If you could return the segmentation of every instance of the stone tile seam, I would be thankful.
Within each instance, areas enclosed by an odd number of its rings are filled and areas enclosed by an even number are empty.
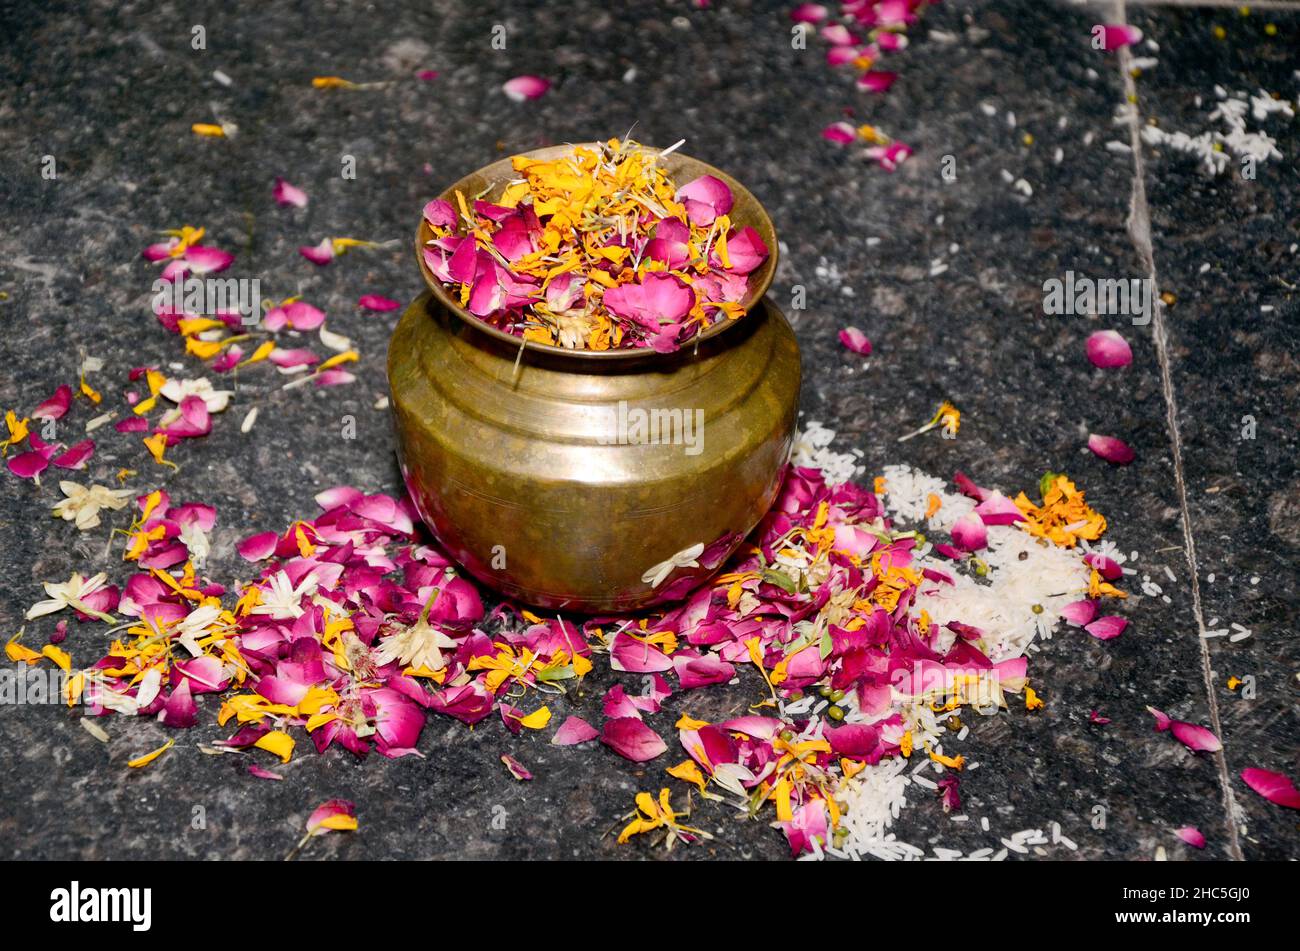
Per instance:
[[[1131,56],[1127,46],[1119,50],[1118,65],[1129,111],[1128,121],[1133,161],[1133,178],[1130,199],[1128,231],[1152,285],[1153,308],[1152,333],[1160,366],[1162,391],[1165,399],[1167,428],[1170,436],[1176,488],[1180,506],[1185,555],[1191,578],[1192,608],[1196,625],[1203,681],[1212,728],[1218,738],[1223,736],[1214,684],[1199,582],[1199,573],[1181,449],[1181,436],[1177,420],[1177,399],[1172,380],[1171,362],[1163,307],[1159,302],[1159,287],[1145,186],[1145,174],[1135,82],[1131,74]],[[1244,860],[1239,839],[1235,800],[1224,750],[1220,750],[1213,755],[1219,777],[1228,835],[1228,852],[1234,860]],[[1126,0],[1113,0],[1114,23],[1127,23]]]

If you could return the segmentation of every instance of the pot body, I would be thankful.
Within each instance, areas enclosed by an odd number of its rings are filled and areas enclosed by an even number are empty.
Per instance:
[[[390,396],[403,478],[420,515],[449,554],[482,582],[527,605],[588,613],[623,612],[682,597],[716,570],[773,504],[792,442],[800,380],[799,352],[793,333],[777,307],[765,298],[725,334],[670,354],[649,353],[635,360],[580,360],[505,344],[424,295],[409,306],[392,337],[388,361]]]

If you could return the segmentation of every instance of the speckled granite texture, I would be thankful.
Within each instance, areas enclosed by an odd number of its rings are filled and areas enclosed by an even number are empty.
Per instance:
[[[0,233],[0,407],[32,408],[92,354],[107,362],[96,382],[119,401],[128,366],[185,360],[147,308],[152,271],[138,255],[159,229],[195,223],[238,258],[231,275],[261,278],[264,295],[307,294],[362,351],[353,386],[280,392],[274,373],[246,374],[211,436],[178,449],[179,472],[152,467],[134,438],[104,430],[89,475],[104,483],[122,466],[141,470],[131,485],[217,505],[212,577],[248,577],[233,543],[315,511],[312,494],[340,482],[395,492],[398,481],[383,393],[386,340],[396,316],[359,312],[360,293],[408,299],[422,289],[408,246],[420,206],[446,182],[505,153],[626,132],[654,144],[687,138],[690,152],[737,175],[767,204],[785,247],[773,292],[785,306],[802,285],[808,307],[790,312],[804,352],[803,414],[839,431],[839,448],[861,448],[869,475],[896,461],[949,477],[956,468],[1009,492],[1033,486],[1044,469],[1068,470],[1111,523],[1110,535],[1170,597],[1130,597],[1127,632],[1108,643],[1066,630],[1033,657],[1031,672],[1047,708],[978,720],[961,751],[983,765],[963,780],[965,825],[944,815],[937,800],[916,796],[895,830],[907,843],[975,850],[1015,831],[1057,822],[1080,849],[1044,848],[1048,858],[1281,858],[1300,856],[1297,814],[1259,799],[1237,777],[1250,764],[1298,775],[1296,568],[1300,539],[1296,447],[1300,119],[1265,122],[1285,159],[1213,178],[1170,149],[1127,150],[1125,61],[1090,48],[1090,25],[1127,16],[1160,45],[1135,85],[1139,122],[1195,133],[1206,127],[1216,85],[1296,98],[1300,3],[1241,16],[1231,7],[951,1],[928,13],[895,63],[901,78],[885,97],[870,97],[825,65],[820,40],[793,50],[786,5],[721,1],[704,10],[685,2],[185,4],[101,1],[0,6],[0,185],[6,222]],[[601,748],[553,749],[546,732],[511,738],[495,717],[474,729],[437,718],[422,736],[425,759],[298,755],[277,784],[250,778],[244,757],[204,757],[194,743],[221,738],[209,701],[196,729],[147,771],[123,765],[167,735],[155,722],[110,720],[105,748],[58,706],[0,706],[0,855],[9,858],[280,858],[295,842],[309,809],[330,796],[356,800],[362,831],[313,842],[307,857],[647,857],[643,843],[618,848],[610,834],[638,790],[661,786],[663,761],[638,767]],[[45,580],[125,566],[105,559],[106,528],[85,535],[49,518],[57,476],[38,489],[5,473],[0,482],[0,633],[12,635]],[[1151,277],[1176,299],[1157,326],[1125,327],[1136,361],[1122,372],[1098,372],[1083,358],[1083,339],[1106,318],[1043,316],[1042,283],[1070,269],[1097,277]],[[778,858],[787,853],[781,833],[708,804],[695,815],[718,839],[673,857]],[[819,138],[846,109],[916,147],[916,155],[891,175]],[[1198,758],[1152,728],[1145,704],[1222,728],[1224,755]],[[651,724],[665,734],[681,711],[708,718],[741,711],[753,692],[738,688],[674,696]],[[965,412],[960,438],[894,441],[947,397]],[[329,235],[394,242],[317,269],[295,251]],[[1134,465],[1114,469],[1082,449],[1089,430],[1122,434],[1139,452]],[[516,105],[499,92],[505,78],[533,71],[557,81],[543,100]],[[554,711],[597,718],[608,671]],[[277,209],[270,198],[276,174],[308,190],[308,209]],[[868,364],[839,346],[835,333],[857,324],[877,347]],[[80,660],[105,647],[94,625],[75,626],[65,646]],[[370,90],[313,90],[315,74],[388,84]],[[1202,629],[1237,623],[1254,632],[1246,641],[1201,640]],[[529,765],[537,780],[514,782],[497,759],[507,750]],[[191,122],[235,122],[234,138],[198,139]],[[1197,853],[1171,834],[1198,825],[1210,843]],[[1256,679],[1253,700],[1225,687],[1229,675]],[[262,415],[246,436],[238,422],[254,403]],[[29,624],[27,642],[42,644],[52,624]],[[493,25],[505,25],[507,50],[490,48]],[[206,27],[206,51],[190,48],[193,25]],[[41,179],[44,155],[55,156],[58,178]],[[340,177],[343,156],[356,157],[356,180]],[[1114,719],[1104,729],[1087,723],[1093,707]],[[1242,439],[1243,416],[1255,418],[1256,438]],[[939,174],[950,154],[957,178]]]

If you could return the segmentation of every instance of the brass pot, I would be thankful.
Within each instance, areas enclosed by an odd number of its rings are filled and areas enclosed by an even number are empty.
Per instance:
[[[415,254],[432,289],[409,306],[393,334],[387,363],[402,477],[421,516],[448,553],[484,584],[528,605],[588,613],[623,612],[682,597],[716,570],[769,509],[775,498],[793,437],[800,378],[798,346],[784,315],[764,295],[774,269],[777,247],[771,222],[755,198],[728,175],[676,152],[665,163],[679,184],[705,172],[725,180],[736,198],[731,221],[758,229],[772,256],[752,277],[746,316],[714,325],[676,352],[663,355],[650,350],[574,351],[519,339],[487,325],[461,308],[426,268],[421,251],[429,235],[422,221]],[[466,177],[442,194],[494,197],[514,174],[507,159]],[[564,148],[528,153],[534,157],[552,157]]]

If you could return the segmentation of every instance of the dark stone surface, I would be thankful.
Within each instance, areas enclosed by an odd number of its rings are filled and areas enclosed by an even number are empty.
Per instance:
[[[1032,489],[1044,469],[1068,470],[1111,523],[1109,534],[1172,599],[1132,597],[1121,609],[1132,625],[1109,643],[1066,629],[1034,655],[1030,673],[1048,707],[978,720],[961,751],[983,765],[963,779],[966,815],[990,818],[992,832],[950,821],[934,801],[915,797],[896,829],[901,841],[971,850],[1057,820],[1087,858],[1230,857],[1229,821],[1241,821],[1246,857],[1296,857],[1296,814],[1258,799],[1236,776],[1248,764],[1296,773],[1296,436],[1295,279],[1297,127],[1291,120],[1269,122],[1286,160],[1261,166],[1257,180],[1209,179],[1186,158],[1145,153],[1157,275],[1180,299],[1167,314],[1191,527],[1198,549],[1202,616],[1252,627],[1252,639],[1209,643],[1226,758],[1196,757],[1152,729],[1146,703],[1203,723],[1209,708],[1157,352],[1149,330],[1105,318],[1042,316],[1042,283],[1070,269],[1097,277],[1146,276],[1126,227],[1135,157],[1104,147],[1129,133],[1111,120],[1125,93],[1117,57],[1090,49],[1088,28],[1114,12],[1031,1],[946,3],[930,12],[892,64],[901,78],[885,97],[869,97],[824,64],[821,41],[793,51],[783,4],[598,4],[582,0],[561,15],[535,4],[317,4],[232,10],[226,5],[97,3],[81,14],[54,4],[5,8],[0,59],[1,185],[9,220],[0,235],[1,407],[29,408],[75,376],[82,353],[106,359],[94,382],[119,406],[127,367],[158,362],[200,372],[148,312],[151,269],[137,255],[160,228],[205,225],[214,243],[239,254],[231,275],[261,278],[265,296],[305,293],[362,352],[353,386],[285,391],[270,367],[250,368],[210,437],[177,448],[178,473],[152,466],[135,438],[100,429],[89,476],[106,483],[120,466],[140,470],[128,485],[218,506],[211,576],[249,577],[233,543],[314,512],[313,493],[341,482],[395,492],[398,484],[383,396],[386,337],[396,317],[358,311],[360,293],[409,298],[421,289],[407,246],[419,207],[441,184],[504,153],[625,132],[655,144],[687,138],[688,151],[737,175],[767,204],[785,246],[773,294],[786,306],[795,284],[807,289],[808,309],[791,313],[805,356],[804,414],[839,431],[838,448],[861,447],[868,476],[897,461],[948,477],[957,468],[1009,492]],[[512,738],[495,717],[474,729],[436,718],[420,741],[426,760],[299,753],[276,784],[249,778],[244,757],[204,757],[194,745],[222,737],[209,702],[196,728],[150,770],[126,770],[125,761],[166,738],[159,724],[111,719],[106,749],[58,707],[0,706],[0,853],[8,857],[280,857],[294,845],[309,809],[332,795],[356,800],[362,831],[312,843],[311,857],[643,857],[645,845],[616,847],[610,835],[638,790],[662,786],[661,762],[635,766],[600,748],[554,749],[545,732]],[[1200,130],[1192,96],[1248,83],[1293,96],[1297,14],[1143,9],[1133,17],[1162,46],[1159,65],[1138,79],[1139,109],[1168,127]],[[0,631],[11,635],[46,580],[126,566],[104,559],[106,528],[84,535],[47,515],[58,495],[53,471],[40,487],[0,478]],[[787,853],[781,833],[706,804],[695,817],[719,838],[675,857],[777,858]],[[848,107],[918,150],[893,176],[818,137]],[[674,696],[650,723],[665,735],[680,712],[717,718],[753,700],[748,679],[738,688]],[[1135,364],[1107,374],[1083,356],[1085,336],[1116,325],[1133,344]],[[316,269],[295,250],[329,235],[395,242]],[[947,397],[964,410],[960,438],[895,442]],[[1134,465],[1114,469],[1083,449],[1089,430],[1121,435],[1139,451]],[[558,81],[542,101],[514,105],[498,92],[502,80],[529,71]],[[553,713],[598,717],[607,670]],[[845,324],[861,326],[877,347],[866,366],[834,339]],[[308,190],[308,209],[277,209],[270,197],[276,174]],[[106,647],[92,625],[74,627],[65,646],[81,661]],[[390,84],[371,90],[312,90],[312,75]],[[197,139],[189,125],[222,119],[240,127],[230,140]],[[1259,682],[1253,702],[1228,693],[1222,681],[1251,672]],[[500,752],[515,754],[538,778],[517,784],[498,763]],[[1200,854],[1170,834],[1190,823],[1210,839]],[[1259,419],[1256,441],[1237,438],[1244,413]],[[190,50],[191,25],[207,27],[207,52]],[[40,645],[53,623],[30,623],[26,643]],[[488,46],[495,23],[508,27],[508,50]],[[55,155],[59,178],[41,180],[41,156]],[[356,181],[339,176],[342,155],[357,157]],[[247,436],[238,424],[252,404],[262,415]],[[1033,186],[1028,198],[1003,179],[1002,169]],[[956,181],[940,177],[942,156],[955,157]],[[1114,719],[1106,728],[1087,724],[1091,707]],[[410,78],[420,67],[442,71],[431,84]],[[1221,769],[1240,816],[1228,819]],[[358,439],[343,439],[344,416],[355,416]],[[1089,824],[1097,805],[1108,810],[1104,831]],[[1207,32],[1216,21],[1231,27],[1224,43]],[[191,828],[194,807],[206,810],[206,829]]]

